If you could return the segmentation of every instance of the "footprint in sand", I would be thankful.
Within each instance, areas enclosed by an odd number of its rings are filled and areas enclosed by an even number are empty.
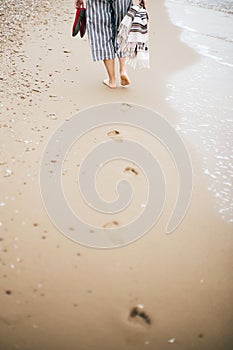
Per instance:
[[[118,142],[122,142],[123,140],[120,134],[120,131],[119,131],[115,129],[114,130],[110,130],[107,134],[107,136],[114,140],[114,141]]]
[[[137,175],[140,173],[134,168],[129,166],[125,168],[124,172],[134,173],[132,174]]]
[[[114,221],[109,222],[103,225],[103,228],[114,228],[119,227],[119,222],[114,220]]]
[[[144,326],[150,326],[152,323],[151,318],[145,310],[143,305],[139,304],[131,309],[130,312],[129,317],[129,321],[134,323],[137,324]]]

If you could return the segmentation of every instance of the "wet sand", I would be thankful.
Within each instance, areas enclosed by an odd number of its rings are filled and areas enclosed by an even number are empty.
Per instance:
[[[198,149],[186,138],[185,143],[192,159],[194,176],[194,189],[189,211],[181,224],[172,235],[165,235],[165,229],[176,195],[176,169],[160,145],[133,128],[121,128],[119,135],[143,141],[155,153],[159,152],[166,176],[168,193],[165,209],[155,227],[141,239],[132,244],[122,248],[103,251],[84,247],[64,237],[51,222],[42,203],[39,182],[40,161],[46,144],[56,127],[79,111],[101,103],[116,102],[141,105],[155,110],[175,126],[179,123],[179,111],[168,102],[169,90],[167,86],[170,76],[177,72],[192,69],[202,57],[180,40],[180,30],[171,23],[163,1],[149,4],[150,30],[151,70],[129,71],[133,86],[126,89],[121,88],[111,91],[100,82],[106,77],[101,63],[91,63],[87,39],[71,38],[71,27],[74,16],[73,4],[56,2],[56,9],[39,17],[37,25],[27,24],[23,40],[16,45],[7,47],[7,55],[3,59],[3,85],[1,93],[1,174],[0,259],[1,277],[0,302],[0,349],[57,349],[107,349],[207,349],[226,350],[231,349],[232,337],[232,226],[221,218],[216,209],[214,200],[208,189],[208,181],[203,173],[201,156]],[[88,220],[92,220],[92,214],[77,201],[71,181],[74,177],[74,166],[97,141],[108,138],[109,128],[102,128],[80,141],[78,157],[75,149],[68,159],[65,168],[64,184],[69,200]],[[143,180],[141,176],[132,171],[127,174],[140,195]],[[106,171],[107,176],[114,172],[119,173],[131,164],[118,162]],[[100,185],[106,196],[112,193],[112,182],[100,178]],[[101,219],[103,225],[111,226],[112,219],[104,215]],[[122,218],[124,225],[131,214]]]

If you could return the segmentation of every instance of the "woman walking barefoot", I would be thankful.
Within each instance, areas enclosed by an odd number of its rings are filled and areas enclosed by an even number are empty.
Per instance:
[[[93,61],[97,61],[102,60],[105,66],[108,78],[103,81],[104,84],[113,89],[116,88],[115,59],[117,54],[119,60],[120,76],[121,85],[126,86],[130,84],[130,82],[125,65],[125,58],[121,53],[117,53],[117,42],[116,44],[117,31],[120,23],[132,4],[132,0],[86,0],[87,31],[91,50],[91,54]],[[77,9],[84,4],[84,0],[75,0],[75,5]],[[138,1],[143,6],[145,6],[145,0]]]

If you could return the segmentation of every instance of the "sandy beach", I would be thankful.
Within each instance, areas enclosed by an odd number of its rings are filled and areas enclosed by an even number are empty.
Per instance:
[[[215,45],[209,38],[190,37],[187,31],[187,13],[191,17],[198,33],[200,23],[191,16],[192,11],[203,21],[216,15],[208,9],[184,7],[171,1],[147,1],[150,20],[150,70],[129,70],[131,82],[130,87],[111,90],[102,84],[105,74],[103,64],[91,62],[88,38],[71,37],[71,29],[75,12],[73,2],[58,1],[42,2],[41,8],[37,5],[35,14],[22,19],[22,32],[10,31],[1,47],[1,111],[0,134],[1,140],[0,173],[0,269],[1,273],[0,292],[0,350],[22,349],[27,350],[129,350],[134,349],[227,350],[232,348],[233,281],[232,276],[232,96],[232,69],[231,64],[232,40],[220,44],[218,53],[206,49],[208,41]],[[167,195],[164,209],[155,226],[142,238],[124,247],[106,250],[89,248],[74,242],[63,235],[50,220],[42,200],[39,177],[42,156],[48,142],[56,129],[65,121],[93,106],[116,102],[127,106],[140,105],[155,111],[171,124],[183,140],[192,162],[193,174],[193,191],[190,206],[182,222],[170,236],[166,234],[165,229],[177,195],[178,182],[175,166],[161,143],[141,130],[128,126],[103,126],[82,137],[70,150],[63,167],[63,188],[72,209],[87,222],[104,227],[124,226],[140,213],[136,210],[144,195],[146,186],[145,176],[130,162],[121,159],[108,165],[98,180],[101,195],[107,200],[113,200],[115,185],[119,177],[132,183],[136,199],[125,213],[100,215],[85,206],[75,184],[79,165],[87,153],[99,143],[114,138],[118,141],[132,139],[144,144],[158,158],[166,177]],[[232,21],[232,14],[224,14],[220,21]],[[224,50],[225,56],[221,60],[220,49]]]

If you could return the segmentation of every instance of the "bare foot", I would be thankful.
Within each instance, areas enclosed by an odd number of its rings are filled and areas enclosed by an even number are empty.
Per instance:
[[[121,79],[121,85],[124,86],[130,85],[130,81],[126,73],[124,73],[120,75]]]
[[[116,83],[112,83],[108,80],[110,79],[106,79],[103,81],[103,85],[104,84],[110,88],[113,89],[117,88],[116,87]]]

